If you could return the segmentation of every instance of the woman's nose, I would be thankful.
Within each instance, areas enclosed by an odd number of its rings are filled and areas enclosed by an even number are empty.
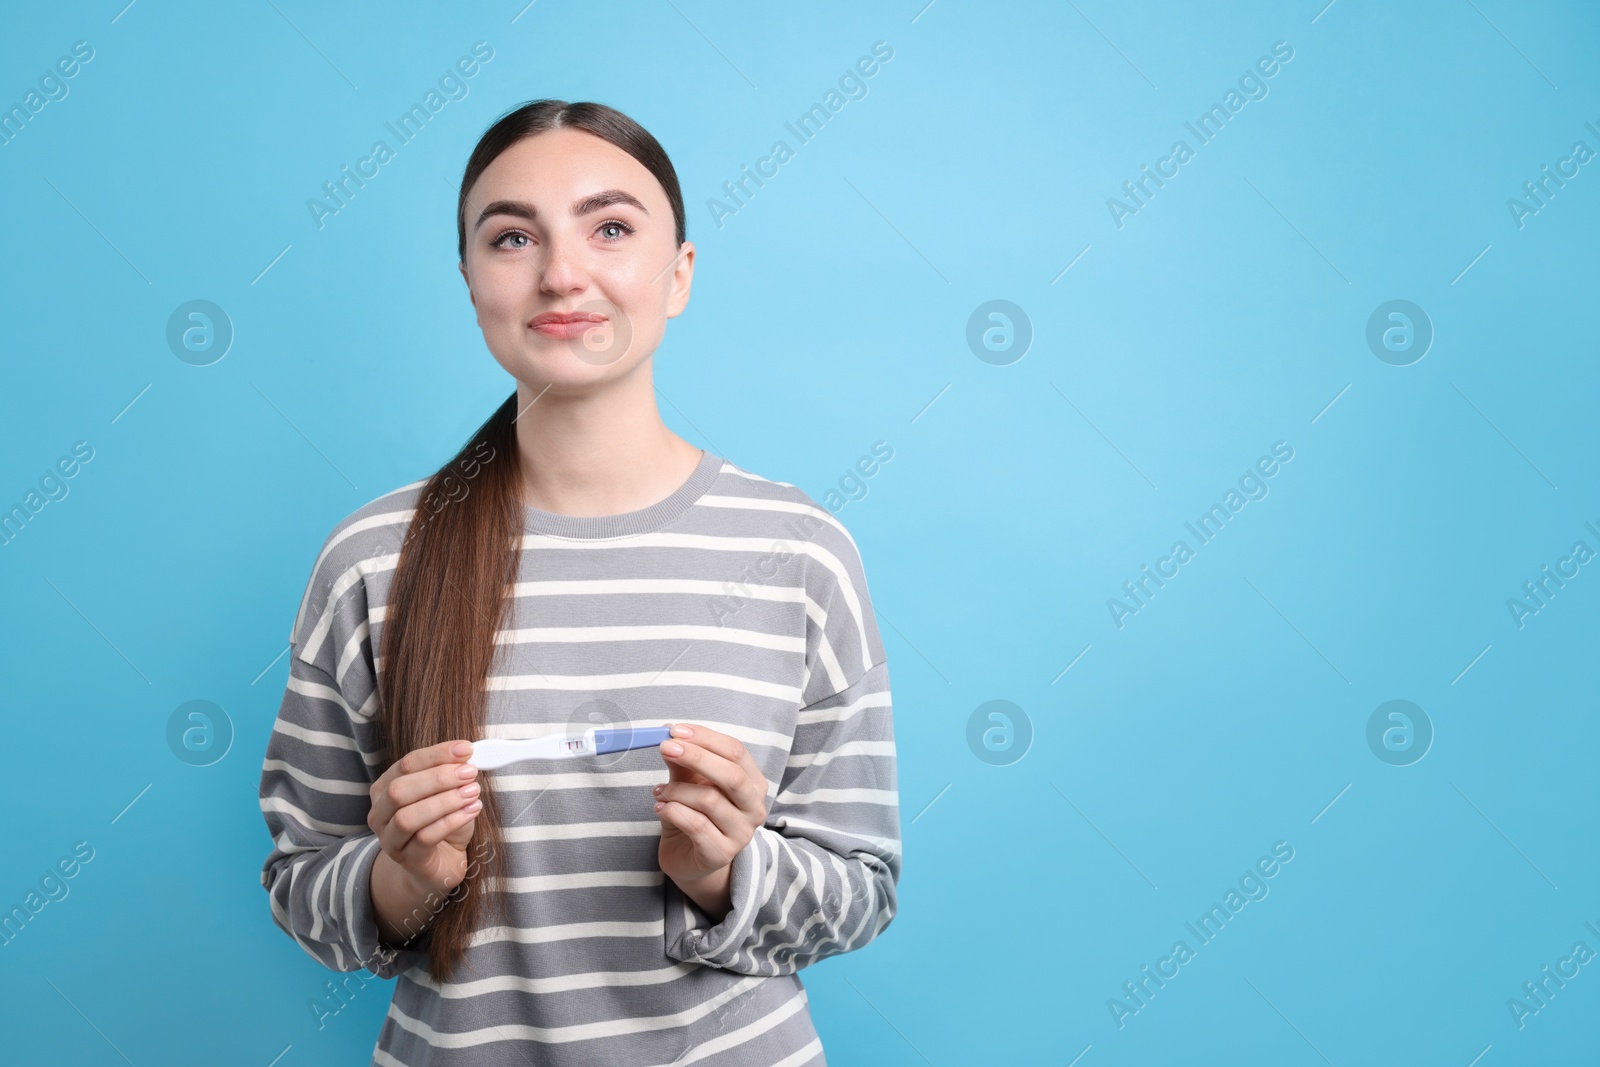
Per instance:
[[[587,279],[580,250],[573,247],[570,240],[556,236],[547,243],[548,251],[541,270],[541,286],[552,291],[563,292],[581,287]]]

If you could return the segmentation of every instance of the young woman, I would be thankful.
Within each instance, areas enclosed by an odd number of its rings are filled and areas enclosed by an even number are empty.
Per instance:
[[[652,385],[652,353],[689,298],[694,258],[676,172],[655,138],[608,106],[540,99],[502,115],[475,146],[461,184],[457,211],[459,264],[487,346],[517,389],[439,472],[369,502],[336,524],[320,550],[291,632],[290,678],[263,763],[259,802],[274,844],[261,873],[276,923],[327,968],[399,979],[371,1062],[392,1067],[505,1064],[784,1067],[825,1063],[798,970],[869,943],[893,920],[901,858],[888,668],[856,545],[842,524],[792,484],[764,479],[678,437],[661,422]],[[647,727],[671,723],[674,738],[655,747],[477,770],[474,740],[572,735],[590,726]],[[343,1006],[339,987],[311,1006],[320,1023]]]

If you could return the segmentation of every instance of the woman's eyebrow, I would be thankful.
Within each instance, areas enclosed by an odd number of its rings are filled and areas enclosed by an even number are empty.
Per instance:
[[[648,215],[648,211],[636,197],[620,189],[610,189],[580,199],[572,204],[571,212],[574,217],[579,217],[615,204],[627,204]],[[486,206],[474,225],[474,230],[478,229],[488,217],[499,214],[511,215],[533,221],[537,221],[537,210],[530,202],[516,200],[497,200]]]

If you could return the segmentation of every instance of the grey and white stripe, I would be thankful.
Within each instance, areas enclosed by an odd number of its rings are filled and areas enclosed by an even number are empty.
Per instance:
[[[491,887],[506,910],[477,932],[455,980],[437,984],[426,971],[427,934],[400,950],[381,949],[368,887],[379,844],[367,825],[371,785],[383,770],[375,741],[380,641],[390,580],[423,482],[413,482],[367,504],[336,524],[319,553],[292,628],[289,681],[263,763],[259,803],[274,845],[261,873],[275,922],[328,968],[399,979],[371,1061],[389,1067],[524,1063],[547,1067],[599,1064],[758,1067],[825,1063],[798,971],[816,961],[866,946],[893,920],[901,862],[896,762],[887,667],[858,549],[844,526],[797,487],[758,477],[707,451],[688,481],[664,501],[627,515],[581,518],[524,508],[521,569],[487,689],[489,737],[531,737],[563,731],[598,699],[617,726],[699,722],[740,739],[769,781],[768,818],[732,865],[733,911],[717,923],[665,878],[656,859],[661,824],[650,808],[650,787],[668,776],[654,748],[619,753],[598,763],[518,764],[493,773],[506,815],[503,882]]]

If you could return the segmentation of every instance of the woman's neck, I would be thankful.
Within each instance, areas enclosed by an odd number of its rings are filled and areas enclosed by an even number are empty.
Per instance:
[[[652,392],[628,404],[617,397],[556,397],[520,386],[516,435],[523,476],[523,502],[543,511],[575,517],[607,516],[640,510],[667,498],[687,481],[700,460],[702,451],[681,438],[662,423]]]

